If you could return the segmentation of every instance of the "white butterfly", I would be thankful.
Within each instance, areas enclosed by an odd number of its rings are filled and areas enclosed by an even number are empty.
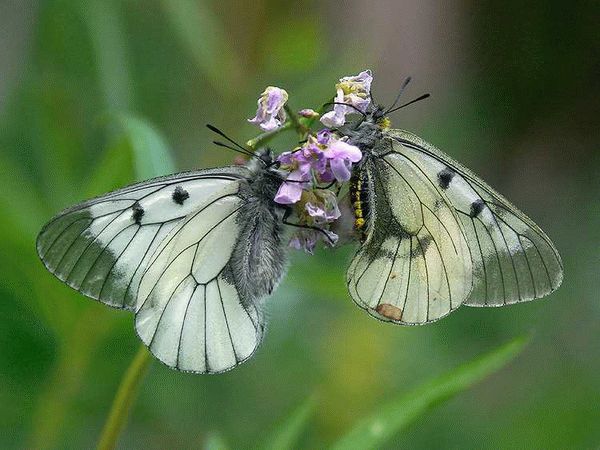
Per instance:
[[[272,292],[284,273],[286,251],[282,241],[282,220],[286,209],[272,201],[283,177],[271,164],[271,152],[263,152],[246,165],[182,173],[138,183],[69,208],[56,216],[42,229],[37,241],[37,251],[47,269],[71,287],[110,306],[135,312],[135,329],[140,338],[160,361],[173,368],[200,373],[216,373],[229,370],[249,358],[260,343],[265,327],[260,301]]]
[[[361,121],[339,130],[349,138],[348,142],[359,146],[364,154],[362,161],[354,167],[350,191],[351,208],[355,216],[355,227],[361,234],[361,245],[347,271],[347,283],[350,294],[356,303],[376,318],[405,325],[423,324],[438,320],[464,304],[470,306],[501,306],[543,297],[559,287],[563,274],[563,266],[558,252],[546,234],[531,220],[474,174],[436,148],[409,132],[385,129],[385,118],[381,108],[377,106]]]

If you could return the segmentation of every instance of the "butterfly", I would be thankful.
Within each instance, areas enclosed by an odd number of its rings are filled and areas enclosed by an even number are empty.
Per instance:
[[[362,160],[353,167],[348,198],[349,208],[354,213],[354,228],[359,236],[360,246],[347,270],[346,279],[349,292],[356,304],[378,319],[404,325],[416,325],[437,321],[462,305],[475,306],[502,306],[544,297],[559,287],[563,276],[563,266],[557,250],[549,238],[535,223],[471,171],[419,137],[407,131],[390,129],[387,115],[396,109],[372,105],[362,119],[348,124],[338,130],[350,144],[358,146],[364,154]],[[424,95],[404,106],[428,96]]]
[[[286,250],[282,236],[282,223],[286,222],[286,208],[272,201],[283,177],[273,162],[273,155],[268,149],[254,152],[246,165],[186,172],[141,182],[76,205],[60,213],[44,226],[37,239],[37,251],[46,268],[70,287],[109,306],[134,312],[136,333],[154,356],[169,367],[196,373],[217,373],[229,370],[252,356],[261,341],[266,326],[261,301],[274,290],[285,272]]]

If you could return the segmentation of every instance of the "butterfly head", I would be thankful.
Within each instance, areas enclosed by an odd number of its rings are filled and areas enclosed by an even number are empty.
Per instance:
[[[385,110],[385,107],[381,105],[374,105],[371,112],[367,112],[367,120],[369,120],[376,125],[382,130],[386,130],[390,128],[391,122]]]
[[[338,130],[343,136],[348,136],[350,144],[358,146],[363,152],[370,150],[381,137],[382,132],[389,128],[389,120],[384,113],[384,108],[378,105],[372,105],[363,115],[360,119],[348,123]]]
[[[256,158],[262,162],[265,166],[269,166],[273,164],[274,160],[274,156],[273,151],[269,148],[259,148],[255,153]]]
[[[251,158],[247,161],[246,166],[253,172],[260,172],[265,170],[265,168],[270,169],[276,166],[276,162],[273,151],[269,148],[260,148],[254,152]]]

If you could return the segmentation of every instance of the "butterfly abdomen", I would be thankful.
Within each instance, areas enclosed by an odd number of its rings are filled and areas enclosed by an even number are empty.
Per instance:
[[[354,229],[360,233],[361,241],[364,241],[366,237],[366,226],[370,211],[370,207],[368,199],[367,185],[363,177],[363,171],[355,171],[350,180],[350,199],[354,216]]]
[[[248,302],[252,303],[271,294],[281,279],[285,271],[286,253],[286,248],[283,244],[280,215],[283,211],[272,201],[279,183],[272,178],[258,176],[253,181],[251,185],[243,186],[241,196],[246,200],[239,212],[238,223],[240,232],[229,263],[226,276],[231,279],[239,291],[242,302]]]

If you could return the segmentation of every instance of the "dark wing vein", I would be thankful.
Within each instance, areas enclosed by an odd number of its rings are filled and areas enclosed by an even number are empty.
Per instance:
[[[157,285],[171,265],[185,252],[194,246],[198,246],[204,239],[207,236],[217,227],[232,216],[238,212],[241,207],[241,205],[225,217],[220,220],[214,225],[197,241],[187,246],[177,253],[169,262],[160,275],[155,281],[141,305],[139,309],[142,309],[148,299],[152,294]],[[146,274],[152,264],[157,259],[167,246],[165,245],[161,250],[152,263],[148,264],[142,277]],[[174,233],[174,234],[169,241],[170,243],[175,236],[179,233]],[[190,275],[197,282],[193,276],[190,269]],[[192,267],[194,260],[192,257]],[[138,293],[141,284],[138,287]]]
[[[426,280],[427,302],[427,310],[426,321],[429,321],[430,307],[430,297],[429,276],[426,255],[420,240],[418,236],[415,236],[421,250],[421,254],[423,258],[423,261],[425,269]]]
[[[227,329],[228,334],[230,342],[236,362],[236,364],[240,362],[240,361],[237,354],[231,333],[231,331],[225,310],[224,305],[223,298],[220,287],[218,277],[215,281],[216,283],[222,310]]]
[[[175,367],[179,367],[179,362],[181,350],[181,345],[183,334],[183,332],[187,319],[188,310],[192,299],[194,296],[200,284],[197,284],[194,288],[191,295],[187,302],[187,303],[182,321],[178,342],[177,355],[176,360]],[[206,288],[203,286],[204,290]]]

